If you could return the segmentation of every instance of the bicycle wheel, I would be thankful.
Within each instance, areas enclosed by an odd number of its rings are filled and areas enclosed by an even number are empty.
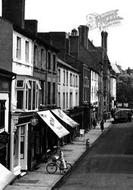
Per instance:
[[[66,168],[62,169],[60,167],[60,172],[61,174],[65,174],[68,170],[70,171],[72,167],[72,165],[71,164],[66,162]]]
[[[57,165],[56,164],[51,162],[52,163],[47,164],[46,169],[46,171],[50,174],[54,174],[57,170]]]
[[[66,165],[67,169],[66,167],[67,172],[69,169],[70,171],[72,167],[71,163],[67,163],[66,161]]]

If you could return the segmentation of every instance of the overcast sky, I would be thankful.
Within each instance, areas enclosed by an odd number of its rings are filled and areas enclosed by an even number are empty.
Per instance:
[[[132,58],[133,50],[132,46],[133,42],[133,20],[132,22],[133,15],[132,0],[109,0],[111,1],[103,0],[64,0],[26,0],[26,8],[25,19],[34,19],[38,20],[38,31],[46,32],[53,31],[61,31],[70,32],[74,28],[78,28],[79,25],[87,25],[86,15],[93,13],[101,14],[110,11],[118,9],[119,10],[118,15],[123,18],[121,25],[112,27],[107,30],[108,34],[108,53],[110,61],[114,63],[116,62],[121,65],[123,69],[127,69],[128,67],[133,68],[133,60]],[[101,45],[101,35],[99,29],[89,31],[89,40],[93,41],[94,45],[99,46]]]

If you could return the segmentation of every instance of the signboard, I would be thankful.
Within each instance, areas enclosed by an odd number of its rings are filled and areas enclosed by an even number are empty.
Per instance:
[[[54,109],[52,110],[51,110],[54,114],[67,124],[71,126],[71,127],[75,127],[79,125],[79,124],[72,119],[60,109]]]
[[[51,129],[59,138],[63,138],[61,137],[65,136],[69,134],[69,131],[60,124],[62,123],[59,123],[59,122],[48,109],[47,111],[43,111],[37,112],[39,115],[43,120]]]

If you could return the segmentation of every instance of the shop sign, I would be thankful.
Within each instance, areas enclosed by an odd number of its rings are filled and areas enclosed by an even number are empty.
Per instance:
[[[66,128],[64,128],[61,124],[54,116],[49,110],[45,111],[42,111],[38,112],[39,115],[44,121],[53,131],[59,138],[61,138],[66,135],[69,134],[69,133]]]
[[[54,112],[53,113],[63,121],[72,127],[74,127],[78,125],[80,125],[72,119],[60,109],[54,109],[50,111]]]

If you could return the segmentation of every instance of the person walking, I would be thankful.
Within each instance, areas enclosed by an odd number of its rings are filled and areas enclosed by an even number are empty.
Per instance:
[[[102,133],[104,129],[104,120],[102,119],[100,123],[100,126]]]
[[[93,128],[95,129],[97,124],[96,120],[97,119],[93,118]]]

